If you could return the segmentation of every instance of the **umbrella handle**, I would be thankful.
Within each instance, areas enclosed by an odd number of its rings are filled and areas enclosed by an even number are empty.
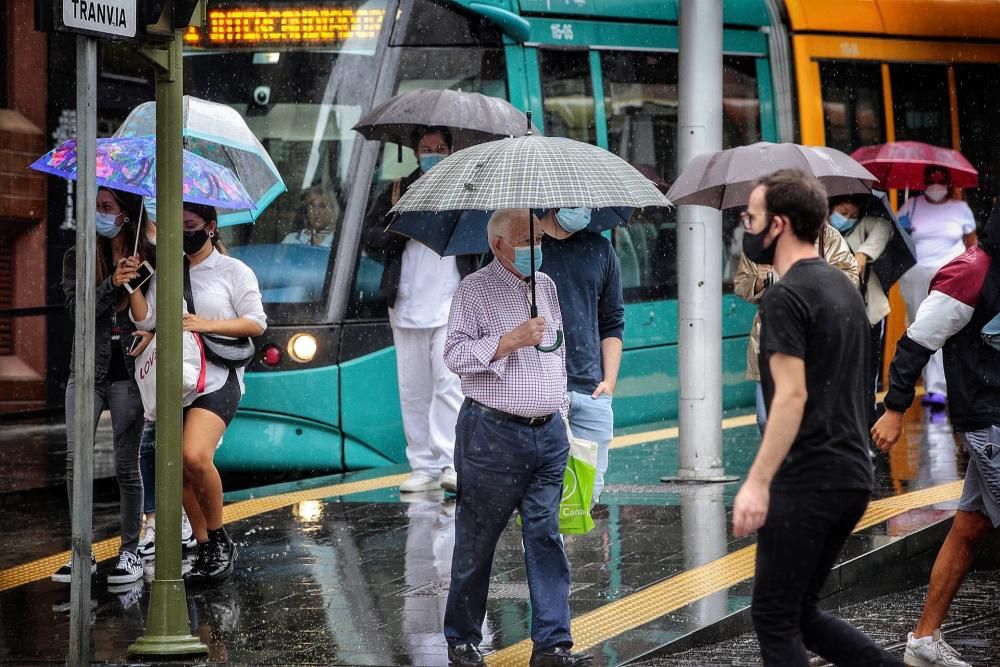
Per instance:
[[[564,338],[563,331],[558,328],[556,336],[556,341],[550,346],[544,346],[540,344],[535,345],[534,347],[541,352],[549,353],[554,352],[562,346]]]

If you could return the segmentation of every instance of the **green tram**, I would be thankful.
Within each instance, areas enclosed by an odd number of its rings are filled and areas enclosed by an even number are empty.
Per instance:
[[[625,158],[663,188],[676,176],[678,0],[280,0],[208,1],[208,24],[186,34],[185,92],[234,106],[241,113],[269,151],[289,187],[254,224],[226,228],[224,236],[233,253],[254,268],[260,284],[270,324],[246,378],[247,392],[215,460],[222,468],[249,471],[306,469],[336,471],[391,465],[405,461],[391,332],[378,287],[383,266],[363,250],[361,231],[371,193],[417,168],[411,149],[366,141],[350,129],[367,109],[396,94],[417,88],[451,88],[503,97],[532,114],[542,132],[596,144]],[[615,399],[617,428],[676,418],[678,392],[676,218],[672,211],[637,212],[630,225],[610,232],[621,262],[626,310],[625,351]],[[726,147],[777,139],[777,118],[768,35],[769,15],[765,0],[725,1],[724,143]],[[754,308],[730,293],[740,243],[736,216],[724,217],[723,373],[725,408],[752,405],[754,388],[744,380],[745,348]],[[333,220],[329,246],[283,244],[300,227],[307,207],[320,194]]]

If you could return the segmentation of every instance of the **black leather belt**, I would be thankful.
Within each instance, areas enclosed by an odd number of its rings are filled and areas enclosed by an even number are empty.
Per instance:
[[[546,424],[552,418],[554,413],[548,415],[536,417],[528,417],[517,415],[494,409],[472,399],[467,399],[474,407],[487,414],[500,420],[513,422],[529,426],[536,427]]]

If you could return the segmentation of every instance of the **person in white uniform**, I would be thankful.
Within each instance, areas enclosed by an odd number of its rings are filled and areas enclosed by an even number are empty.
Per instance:
[[[899,211],[900,221],[904,228],[909,228],[915,247],[917,264],[900,279],[900,286],[907,308],[908,322],[914,322],[918,308],[928,294],[931,279],[941,267],[977,243],[976,222],[972,211],[964,201],[950,197],[951,178],[949,170],[932,164],[925,172],[925,188],[923,196],[911,197]],[[925,389],[924,404],[933,407],[944,408],[947,395],[941,351],[937,351],[931,358],[924,370],[923,377]]]
[[[443,352],[452,297],[461,279],[476,269],[478,262],[475,256],[441,257],[419,242],[385,230],[388,212],[409,185],[452,152],[452,139],[448,129],[432,127],[420,130],[414,138],[413,146],[420,166],[418,170],[404,178],[391,183],[377,195],[366,216],[364,238],[366,253],[383,262],[382,295],[386,300],[396,353],[399,395],[406,443],[406,455],[413,474],[400,485],[400,492],[407,493],[443,488],[453,492],[458,488],[453,459],[456,421],[463,399],[460,381],[444,364]]]

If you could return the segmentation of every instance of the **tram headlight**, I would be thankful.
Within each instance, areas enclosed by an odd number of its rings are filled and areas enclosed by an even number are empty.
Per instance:
[[[306,333],[299,333],[292,336],[288,344],[288,351],[290,356],[297,362],[304,363],[312,361],[316,354],[318,347],[317,339],[312,334]]]

